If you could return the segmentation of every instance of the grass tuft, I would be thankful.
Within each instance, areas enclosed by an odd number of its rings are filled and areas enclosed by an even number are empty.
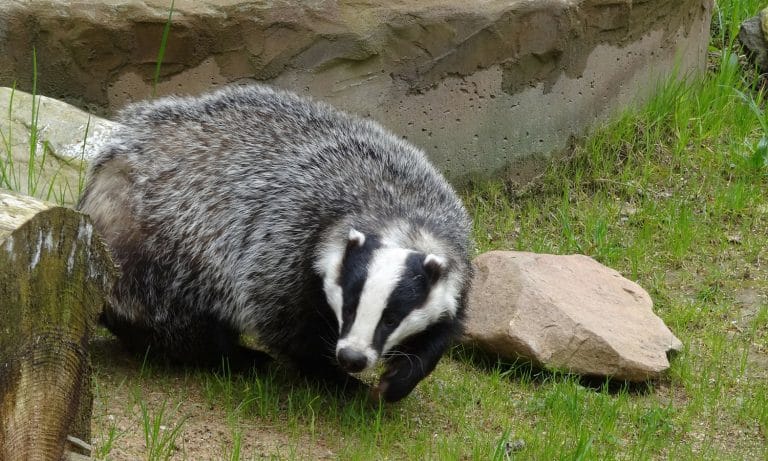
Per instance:
[[[74,197],[78,197],[84,188],[86,164],[84,160],[90,126],[90,118],[85,129],[81,154],[78,164],[78,177],[77,184],[70,184],[67,180],[60,178],[61,172],[68,160],[54,156],[49,141],[40,141],[43,131],[40,127],[41,103],[41,96],[37,94],[38,75],[37,70],[37,54],[33,47],[32,52],[33,73],[32,77],[31,106],[27,127],[26,158],[21,161],[14,160],[14,139],[13,128],[15,124],[14,113],[14,99],[16,95],[16,85],[12,84],[7,113],[7,133],[0,129],[0,187],[64,205]],[[74,192],[73,187],[77,188]]]

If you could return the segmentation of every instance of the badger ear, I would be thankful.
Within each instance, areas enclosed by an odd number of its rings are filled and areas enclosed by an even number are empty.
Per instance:
[[[447,267],[447,258],[433,254],[429,254],[425,257],[423,265],[425,270],[429,277],[430,283],[436,283],[442,275],[446,271]]]
[[[353,228],[350,228],[348,239],[347,249],[364,246],[365,241],[365,235]]]

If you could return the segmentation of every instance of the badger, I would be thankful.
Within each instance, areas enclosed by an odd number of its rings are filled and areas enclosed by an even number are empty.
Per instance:
[[[77,208],[88,215],[110,248],[121,272],[100,320],[130,348],[142,353],[148,350],[178,363],[209,363],[242,356],[241,333],[254,335],[270,357],[281,357],[306,374],[346,385],[378,363],[384,368],[371,393],[388,402],[407,396],[434,368],[450,344],[462,333],[471,268],[469,261],[471,220],[456,193],[420,150],[374,122],[344,113],[326,104],[263,85],[230,86],[198,97],[169,97],[129,105],[118,114],[118,127],[91,163],[86,188]]]

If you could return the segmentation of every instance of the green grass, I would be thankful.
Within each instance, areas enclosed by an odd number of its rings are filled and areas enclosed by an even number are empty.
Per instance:
[[[182,403],[179,403],[168,413],[167,401],[163,401],[158,408],[153,409],[146,403],[141,394],[137,394],[136,397],[141,413],[141,420],[145,443],[146,451],[146,455],[148,459],[169,459],[176,447],[175,443],[184,422],[184,418],[179,422],[169,427],[166,421],[177,413]]]
[[[2,140],[3,148],[2,153],[3,155],[2,162],[0,162],[0,186],[12,190],[18,190],[18,180],[15,175],[14,160],[12,154],[12,130],[10,129],[12,117],[13,99],[15,92],[15,87],[14,87],[10,97],[8,112],[9,129],[8,133],[5,133],[0,130],[0,140]]]
[[[73,162],[53,155],[51,147],[47,141],[41,141],[42,130],[40,126],[41,98],[37,93],[37,84],[38,80],[36,51],[33,47],[32,52],[33,72],[31,94],[31,112],[27,118],[28,134],[26,141],[26,157],[20,162],[18,158],[14,158],[13,150],[15,143],[13,138],[15,85],[12,86],[7,111],[7,121],[8,131],[0,130],[0,187],[64,205],[82,193],[85,185],[85,153],[90,127],[90,117],[87,122],[83,135],[81,155],[76,162],[78,176],[76,184],[70,184],[66,177],[60,174],[65,164]]]
[[[38,77],[36,52],[33,47],[32,54],[33,70],[31,108],[29,131],[27,143],[28,147],[28,154],[27,163],[24,168],[14,168],[13,158],[11,154],[12,138],[11,130],[6,134],[1,133],[5,152],[5,160],[0,167],[0,182],[5,187],[12,190],[20,191],[24,188],[21,179],[22,174],[26,174],[26,194],[36,196],[41,186],[46,187],[41,182],[41,172],[44,168],[49,151],[48,146],[39,142],[39,109],[40,99],[37,93],[37,83]],[[8,111],[9,127],[12,117],[14,89],[11,95]],[[53,182],[47,186],[52,189]]]
[[[93,442],[95,446],[95,451],[91,454],[97,459],[105,459],[119,440],[121,434],[117,426],[114,415],[100,415],[96,414],[92,417],[98,421],[101,429],[97,437]],[[101,385],[100,379],[94,379],[92,388],[94,400],[100,403],[106,407],[110,406],[110,393],[112,390]]]

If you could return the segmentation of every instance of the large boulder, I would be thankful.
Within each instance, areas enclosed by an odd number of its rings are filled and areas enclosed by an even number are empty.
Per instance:
[[[157,93],[198,93],[212,86],[245,80],[265,81],[322,99],[347,110],[375,118],[425,149],[435,164],[455,182],[472,176],[505,174],[511,178],[533,174],[550,154],[566,149],[572,139],[627,105],[642,100],[675,68],[682,76],[705,68],[713,0],[489,0],[477,1],[455,0],[319,0],[313,1],[177,0]],[[129,101],[150,97],[163,29],[169,15],[170,0],[4,0],[0,2],[0,85],[17,81],[21,89],[30,90],[33,71],[32,47],[36,49],[39,87],[45,95],[97,105],[109,113]]]
[[[534,253],[493,251],[479,256],[474,261],[476,273],[469,299],[468,328],[465,339],[467,343],[511,360],[524,359],[549,368],[593,376],[605,376],[620,380],[641,381],[656,378],[669,367],[667,353],[682,349],[681,343],[652,311],[653,303],[647,292],[635,283],[622,277],[619,273],[584,255],[560,256]]]
[[[88,162],[108,139],[114,123],[92,115],[66,103],[42,96],[34,97],[30,94],[10,88],[0,88],[0,113],[6,114],[0,120],[0,188],[12,189],[45,200],[71,206],[76,201],[83,186]]]

